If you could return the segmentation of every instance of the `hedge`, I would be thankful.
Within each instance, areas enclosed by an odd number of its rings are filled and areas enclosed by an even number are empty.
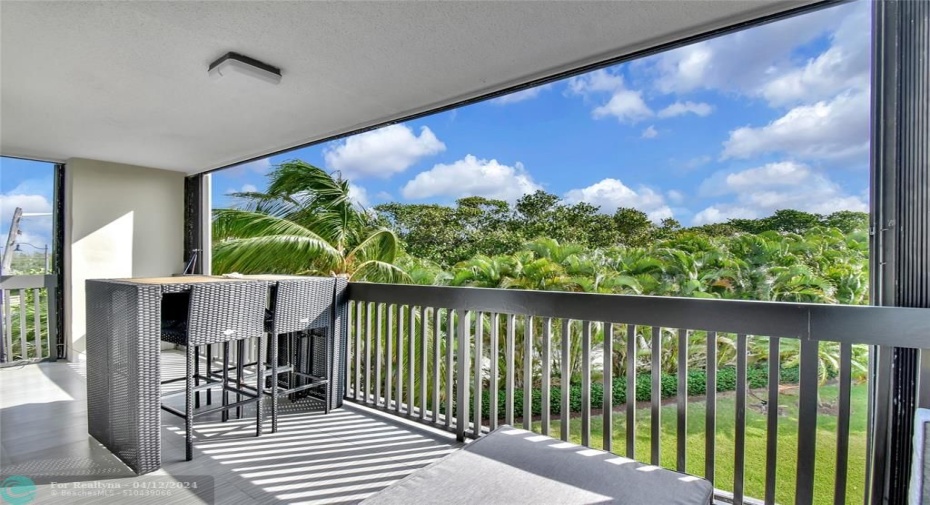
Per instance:
[[[747,380],[749,387],[754,389],[768,387],[768,371],[765,364],[747,367]],[[706,372],[702,370],[690,370],[688,374],[688,396],[700,396],[706,394]],[[731,366],[718,369],[716,390],[720,392],[736,390],[736,368]],[[652,379],[650,373],[640,373],[636,380],[636,401],[651,401]],[[660,387],[662,399],[677,396],[678,375],[662,374]],[[613,379],[612,394],[614,407],[626,403],[626,377]],[[604,392],[602,380],[591,383],[591,408],[595,409],[602,408]],[[580,412],[582,407],[581,402],[581,384],[571,384],[569,406],[571,412]],[[799,382],[799,367],[781,367],[780,374],[780,382],[790,384]],[[561,386],[552,386],[550,390],[550,413],[561,414]],[[514,390],[514,413],[518,416],[522,415],[524,406],[524,392],[522,388]],[[535,387],[532,391],[532,413],[538,416],[541,412],[541,389]],[[506,394],[505,390],[498,390],[498,413],[503,414],[505,406]],[[489,417],[490,395],[484,394],[482,398],[482,416]]]

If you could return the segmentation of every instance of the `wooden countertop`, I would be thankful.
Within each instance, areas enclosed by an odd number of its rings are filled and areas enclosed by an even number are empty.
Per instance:
[[[224,276],[190,275],[171,276],[161,277],[135,278],[113,279],[122,282],[152,285],[181,284],[189,284],[219,282],[230,282],[252,280],[274,281],[278,280],[297,279],[306,278],[309,276],[282,275],[272,274],[257,274],[255,275],[246,275],[230,277]]]

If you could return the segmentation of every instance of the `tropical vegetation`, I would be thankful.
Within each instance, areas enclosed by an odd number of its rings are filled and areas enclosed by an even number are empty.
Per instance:
[[[214,272],[265,272],[347,276],[354,280],[490,288],[818,303],[864,304],[868,302],[868,214],[844,211],[823,215],[783,209],[761,219],[732,219],[724,223],[685,228],[673,218],[655,222],[638,209],[622,208],[610,215],[587,203],[569,204],[542,190],[519,199],[515,204],[478,197],[461,198],[454,206],[389,203],[366,210],[353,202],[348,182],[301,161],[285,162],[270,173],[267,192],[239,193],[239,207],[214,211]],[[609,372],[615,381],[624,377],[631,362],[637,376],[636,401],[651,400],[653,339],[661,339],[659,360],[662,397],[675,396],[680,378],[687,377],[689,396],[704,395],[706,369],[717,369],[717,390],[731,392],[737,351],[737,335],[688,330],[683,341],[677,331],[591,322],[592,385]],[[497,413],[505,411],[501,391],[492,391],[491,369],[514,377],[515,401],[523,402],[522,392],[532,395],[532,414],[541,414],[542,362],[550,359],[550,412],[559,413],[562,385],[568,387],[570,411],[580,410],[582,324],[551,319],[552,350],[568,344],[568,376],[562,377],[562,353],[542,356],[542,318],[482,315],[471,319],[469,334],[483,334],[480,362],[484,391],[483,416],[491,416],[490,404],[500,402]],[[416,312],[404,307],[379,306],[374,309],[400,311],[393,317],[374,317],[377,333],[383,340],[401,334],[399,313],[423,339],[414,343],[416,356],[444,356],[460,314],[439,308]],[[768,388],[767,363],[778,360],[781,384],[796,383],[800,343],[795,339],[781,339],[777,356],[770,356],[767,336],[748,336],[747,343],[750,387]],[[445,360],[438,360],[438,372],[413,374],[409,401],[443,413],[454,408]],[[821,343],[818,359],[822,393],[839,371],[839,344]],[[385,352],[364,366],[402,364],[408,375],[416,368],[408,353],[401,355],[384,340],[374,347]],[[512,362],[489,344],[493,327],[503,336],[512,324],[514,345]],[[853,348],[853,372],[858,384],[865,377],[868,349]],[[627,401],[622,380],[612,390],[614,407]],[[687,370],[678,370],[678,344],[687,342]],[[716,338],[716,363],[707,363],[707,338]],[[606,341],[613,342],[610,370],[604,369]],[[595,409],[605,392],[598,386],[590,388]],[[427,391],[439,391],[438,399],[418,397],[424,380]],[[636,341],[637,354],[629,359],[624,341]],[[828,395],[821,397],[821,408],[830,409]]]
[[[302,161],[291,161],[279,165],[270,175],[270,183],[267,191],[235,194],[244,201],[240,208],[215,210],[212,231],[214,244],[213,267],[215,272],[319,274],[347,276],[354,280],[405,282],[410,278],[394,264],[400,249],[398,238],[392,230],[377,226],[372,216],[352,202],[348,182]]]

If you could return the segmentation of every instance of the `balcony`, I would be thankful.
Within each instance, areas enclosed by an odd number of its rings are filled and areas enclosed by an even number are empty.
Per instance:
[[[0,464],[5,476],[15,471],[60,482],[96,479],[133,483],[195,475],[210,477],[216,502],[356,502],[506,422],[710,479],[721,502],[906,503],[916,407],[930,408],[928,208],[928,139],[927,2],[872,1],[871,174],[871,302],[882,307],[848,307],[352,284],[344,406],[325,417],[311,405],[296,405],[286,413],[283,432],[252,439],[240,420],[199,422],[195,461],[184,464],[176,418],[164,417],[165,466],[156,477],[136,477],[87,435],[82,357],[86,332],[84,286],[87,279],[171,275],[197,250],[210,273],[210,171],[236,166],[304,145],[312,145],[541,84],[840,2],[832,0],[783,2],[604,2],[581,6],[568,3],[385,3],[369,10],[352,3],[288,2],[188,2],[183,9],[157,2],[2,2],[4,125],[0,155],[55,162],[53,275],[23,281],[0,279],[3,295],[1,360],[60,361],[2,368]],[[281,85],[210,81],[208,63],[238,47],[283,69]],[[762,359],[759,348],[772,355],[794,353],[790,360]],[[856,357],[867,351],[865,380]],[[176,501],[205,501],[183,492]],[[774,384],[790,368],[798,374]]]
[[[272,503],[330,503],[359,501],[501,425],[508,424],[702,477],[714,482],[720,503],[842,503],[861,500],[869,492],[868,469],[873,418],[883,405],[871,403],[872,417],[852,398],[852,391],[866,387],[854,379],[854,351],[870,348],[872,362],[886,358],[886,346],[918,347],[930,319],[926,310],[760,302],[751,302],[350,283],[345,406],[324,416],[312,398],[284,405],[280,432],[254,438],[253,411],[224,423],[217,417],[195,423],[195,460],[183,462],[183,428],[174,416],[163,413],[163,469],[140,478],[87,435],[83,369],[80,363],[49,363],[3,370],[4,390],[2,409],[4,474],[30,474],[40,483],[114,479],[120,482],[201,475],[211,477],[217,504],[238,499]],[[183,374],[183,355],[174,350],[162,352],[163,377]],[[702,398],[692,398],[687,372],[701,372],[707,385]],[[797,365],[797,379],[758,380],[757,373],[776,378]],[[723,373],[732,370],[735,392],[723,394]],[[779,359],[754,360],[760,345]],[[782,357],[796,348],[795,366]],[[614,402],[614,398],[638,398],[646,402]]]
[[[120,485],[123,491],[138,490],[139,483],[189,482],[195,476],[198,489],[174,490],[173,503],[354,503],[454,451],[459,445],[454,436],[404,422],[366,408],[348,405],[325,416],[313,400],[283,405],[278,433],[254,437],[254,410],[245,411],[242,418],[219,423],[219,416],[206,418],[195,425],[197,441],[195,461],[184,462],[184,428],[173,415],[162,413],[163,468],[141,478],[87,434],[86,402],[83,364],[58,362],[2,369],[4,392],[0,401],[3,476],[27,475],[38,484],[37,503],[69,503],[107,496],[117,502],[145,496],[95,495],[78,484],[68,488],[79,495],[56,491],[50,482]],[[167,350],[161,358],[166,375],[183,375],[184,354]],[[167,499],[152,495],[150,499]]]

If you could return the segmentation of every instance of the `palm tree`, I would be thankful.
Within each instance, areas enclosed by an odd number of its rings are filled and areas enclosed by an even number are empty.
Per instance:
[[[410,276],[393,264],[399,253],[399,242],[394,232],[374,225],[374,218],[350,199],[349,182],[302,161],[295,160],[282,163],[269,174],[270,183],[267,192],[241,193],[235,195],[245,200],[240,209],[215,209],[213,228],[213,269],[218,273],[237,271],[243,273],[259,272],[347,276],[354,280],[367,280],[389,282],[408,282]]]
[[[491,257],[479,255],[469,260],[464,261],[456,265],[450,285],[455,286],[485,287],[492,288],[505,288],[509,287],[514,276],[519,275],[521,265],[519,259],[506,256],[497,256]]]

